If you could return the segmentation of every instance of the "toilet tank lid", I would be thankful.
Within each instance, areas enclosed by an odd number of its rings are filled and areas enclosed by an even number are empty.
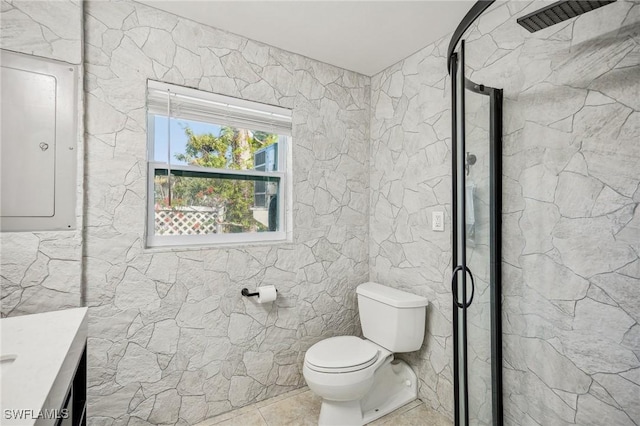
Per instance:
[[[372,282],[369,282],[358,285],[357,289],[357,294],[380,302],[394,307],[403,308],[407,308],[422,307],[428,305],[428,300],[424,297]]]

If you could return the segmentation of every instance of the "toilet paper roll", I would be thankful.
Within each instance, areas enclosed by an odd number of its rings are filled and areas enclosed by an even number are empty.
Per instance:
[[[258,287],[257,291],[258,293],[257,302],[262,304],[263,303],[267,303],[275,301],[277,297],[277,291],[274,285],[270,285],[268,286],[264,286]]]

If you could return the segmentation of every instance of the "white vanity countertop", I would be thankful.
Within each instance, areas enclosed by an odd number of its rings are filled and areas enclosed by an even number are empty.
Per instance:
[[[76,368],[84,349],[87,337],[87,308],[77,308],[65,310],[0,319],[0,359],[16,357],[13,362],[0,361],[0,424],[10,426],[54,425],[57,419],[48,419],[38,415],[44,410],[57,410],[61,409]],[[32,410],[23,413],[22,419],[12,418],[17,414],[9,414],[21,410]]]

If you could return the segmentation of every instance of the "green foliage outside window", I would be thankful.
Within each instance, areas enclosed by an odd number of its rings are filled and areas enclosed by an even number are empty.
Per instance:
[[[214,207],[223,213],[223,228],[225,233],[267,231],[267,227],[254,219],[252,209],[254,198],[254,181],[228,178],[171,177],[171,197],[170,201],[166,175],[156,187],[163,193],[155,195],[159,205],[176,207],[181,206]],[[184,130],[188,139],[184,153],[175,155],[176,159],[190,165],[209,168],[241,170],[254,170],[254,152],[278,142],[278,135],[223,126],[218,136],[210,133],[196,135],[188,125]]]

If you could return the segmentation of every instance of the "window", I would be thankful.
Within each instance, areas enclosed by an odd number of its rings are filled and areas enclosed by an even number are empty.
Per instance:
[[[259,150],[254,153],[254,169],[262,171],[277,171],[277,144],[273,144]],[[268,208],[269,203],[275,195],[275,186],[273,183],[263,182],[256,182],[254,192],[254,208]]]
[[[149,80],[147,93],[148,123],[148,195],[147,245],[151,247],[161,246],[273,241],[285,240],[291,222],[287,214],[289,162],[287,157],[291,128],[291,110]]]

